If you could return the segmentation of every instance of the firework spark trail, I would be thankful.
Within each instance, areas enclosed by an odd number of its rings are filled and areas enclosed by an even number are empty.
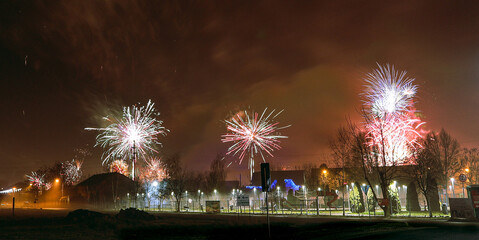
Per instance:
[[[141,171],[140,179],[144,182],[151,182],[156,181],[160,182],[166,177],[166,173],[162,167],[161,164],[161,159],[159,158],[152,157],[145,159],[146,165],[142,172]]]
[[[233,145],[230,146],[226,155],[237,155],[239,152],[240,165],[246,155],[249,154],[250,160],[249,165],[251,177],[254,170],[254,155],[260,154],[264,162],[265,161],[264,152],[273,157],[272,151],[280,149],[280,139],[287,138],[287,136],[280,135],[277,131],[288,127],[290,126],[278,127],[279,122],[274,122],[274,120],[282,111],[273,116],[275,109],[266,115],[267,107],[260,116],[256,111],[251,115],[246,111],[238,113],[230,120],[225,120],[229,133],[222,135],[222,142],[224,143],[233,142]],[[244,112],[244,117],[240,114]]]
[[[376,115],[379,117],[383,117],[389,114],[401,114],[410,111],[407,109],[412,106],[414,97],[417,91],[417,86],[413,84],[414,79],[406,77],[406,71],[399,72],[395,70],[394,66],[386,65],[385,67],[378,64],[378,68],[372,72],[367,74],[365,80],[367,84],[365,92],[363,93],[365,97],[365,102],[369,107],[370,113]]]
[[[150,100],[146,106],[137,107],[135,106],[123,108],[123,113],[121,118],[104,118],[112,124],[105,128],[86,128],[86,130],[95,130],[102,131],[97,137],[97,141],[95,146],[100,146],[106,149],[102,156],[103,164],[107,163],[116,159],[136,159],[137,154],[144,159],[149,153],[157,152],[156,147],[161,144],[156,136],[161,135],[165,136],[168,130],[161,126],[163,122],[157,119],[158,114],[154,107],[154,103]]]
[[[82,175],[81,167],[83,163],[83,161],[79,160],[71,160],[73,161],[68,161],[62,164],[62,174],[64,178],[64,180],[67,185],[71,185],[79,181]]]
[[[421,127],[424,123],[415,115],[414,102],[413,100],[417,91],[417,86],[413,84],[414,79],[406,77],[406,71],[398,72],[391,65],[382,66],[378,64],[378,68],[371,73],[367,74],[365,80],[367,84],[366,89],[363,94],[365,96],[365,100],[367,119],[366,128],[368,132],[368,145],[376,147],[378,154],[383,156],[386,165],[402,164],[406,163],[411,154],[411,148],[421,147],[417,141],[422,135]]]
[[[123,175],[128,176],[128,165],[125,161],[121,160],[115,160],[110,163],[110,172],[114,172],[119,173]]]
[[[41,174],[36,172],[32,172],[31,175],[27,175],[27,179],[29,180],[32,185],[38,188],[39,188],[45,185],[45,174]]]
[[[376,118],[367,124],[368,135],[368,142],[369,146],[375,146],[380,155],[384,154],[384,160],[388,166],[400,164],[406,164],[411,154],[411,148],[421,147],[417,140],[422,136],[422,131],[420,131],[420,127],[425,123],[417,118],[410,118],[402,116],[394,116],[396,117],[391,117],[386,120],[383,118]]]

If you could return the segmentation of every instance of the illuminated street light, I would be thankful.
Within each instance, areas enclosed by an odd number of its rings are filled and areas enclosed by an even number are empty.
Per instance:
[[[455,190],[454,185],[455,180],[452,176],[452,178],[450,178],[450,180],[452,184],[452,193],[454,199],[455,197],[455,193],[454,188]]]

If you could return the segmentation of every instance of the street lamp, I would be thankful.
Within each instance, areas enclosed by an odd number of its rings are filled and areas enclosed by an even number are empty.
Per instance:
[[[217,200],[217,195],[216,197],[217,190],[215,189],[214,188],[215,200]]]
[[[201,206],[200,195],[201,197],[201,192],[202,191],[198,190],[198,208],[199,210]],[[194,212],[194,209],[193,210]]]
[[[454,199],[455,197],[455,193],[454,188],[455,190],[454,185],[455,180],[452,176],[450,179],[450,180],[452,184],[452,194]]]
[[[308,214],[307,203],[307,190],[305,186],[305,185],[301,186],[303,187],[305,202],[305,205],[306,215]]]
[[[63,182],[62,180],[61,189],[61,197],[63,197]],[[57,177],[55,180],[55,183],[59,183],[60,181],[59,177],[58,179]]]

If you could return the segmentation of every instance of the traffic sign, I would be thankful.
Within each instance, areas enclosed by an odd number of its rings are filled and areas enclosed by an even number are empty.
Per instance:
[[[261,163],[261,176],[262,192],[270,192],[271,180],[269,163]]]
[[[466,182],[467,180],[467,176],[464,174],[460,174],[459,176],[459,180],[462,182]]]
[[[237,198],[237,206],[249,206],[249,195],[238,195]]]

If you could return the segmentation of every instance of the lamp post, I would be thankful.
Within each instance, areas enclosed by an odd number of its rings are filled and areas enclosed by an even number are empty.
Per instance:
[[[188,212],[189,208],[188,193],[188,192],[186,189],[185,193],[186,205],[186,209]]]
[[[253,213],[254,215],[255,207],[256,193],[256,189],[254,186],[253,191]]]
[[[135,170],[136,154],[136,142],[137,141],[133,140],[133,146],[131,147],[133,155],[132,158],[132,179],[134,182],[135,178]]]
[[[455,181],[454,177],[451,177],[450,180],[452,184],[452,195],[454,199],[455,197],[455,193],[454,189],[455,189],[454,183]]]
[[[217,191],[218,190],[214,189],[215,200],[217,200]]]
[[[307,202],[307,195],[306,190],[307,192],[305,185],[301,186],[303,187],[305,202],[304,200],[305,207],[306,215],[308,215]]]
[[[12,188],[13,192],[12,205],[12,215],[14,218],[15,203],[15,197],[16,187],[14,187]]]
[[[317,214],[319,217],[319,207],[320,209],[319,201],[319,197],[321,189],[322,188],[318,188],[318,191],[316,199],[317,207]],[[343,201],[344,203],[344,199],[343,197]],[[344,210],[344,206],[343,204],[343,208]]]
[[[278,185],[277,189],[278,203],[277,207],[280,208],[280,202],[281,204],[280,197],[280,188]],[[278,209],[277,212],[278,214]]]

